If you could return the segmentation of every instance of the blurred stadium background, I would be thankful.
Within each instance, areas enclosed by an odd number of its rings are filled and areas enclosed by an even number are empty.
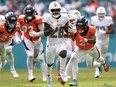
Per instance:
[[[89,20],[91,17],[91,16],[95,15],[96,8],[101,5],[105,7],[107,12],[107,16],[108,15],[112,16],[114,21],[115,29],[116,31],[116,0],[56,0],[61,3],[61,5],[67,9],[67,11],[74,9],[76,9],[80,11],[82,15],[88,18]],[[26,5],[28,4],[32,4],[35,8],[37,11],[39,15],[43,15],[44,13],[48,12],[48,6],[51,1],[54,1],[52,0],[0,0],[0,15],[5,15],[7,12],[12,11],[16,13],[18,15],[23,14],[23,10]],[[14,44],[13,53],[14,53],[15,61],[15,67],[18,68],[26,68],[26,56],[23,46],[22,42],[21,44],[17,46],[17,45]],[[109,46],[106,59],[108,62],[110,67],[112,68],[116,68],[116,33],[111,36],[110,37]],[[84,58],[79,64],[79,67],[86,67],[85,60]],[[46,38],[44,37],[42,37],[42,41],[44,45],[44,52],[45,50]],[[5,67],[5,68],[9,68],[9,67],[8,63]],[[39,68],[39,65],[38,66]],[[55,68],[55,65],[54,66]]]

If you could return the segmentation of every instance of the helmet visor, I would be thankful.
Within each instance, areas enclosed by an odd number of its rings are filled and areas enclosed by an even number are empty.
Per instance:
[[[11,17],[11,19],[7,20],[6,21],[8,25],[10,28],[14,28],[15,24],[16,24],[17,18],[15,17]]]
[[[60,13],[60,9],[51,9],[52,15],[59,15]]]
[[[105,14],[103,13],[98,13],[98,15],[99,19],[103,19],[105,16]]]

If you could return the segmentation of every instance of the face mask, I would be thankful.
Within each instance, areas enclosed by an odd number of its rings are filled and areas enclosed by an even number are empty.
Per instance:
[[[99,19],[100,21],[104,19],[104,17],[99,17]]]
[[[8,21],[7,20],[7,24],[11,29],[15,27],[16,22],[12,23]]]
[[[32,20],[33,17],[31,16],[27,16],[27,20]]]
[[[58,18],[60,15],[60,10],[56,11],[52,11],[52,14],[54,18]]]
[[[16,23],[12,23],[8,26],[11,28],[14,28],[15,24]]]

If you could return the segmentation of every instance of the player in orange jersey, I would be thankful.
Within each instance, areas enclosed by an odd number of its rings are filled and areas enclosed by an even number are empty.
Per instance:
[[[71,56],[71,58],[68,63],[66,67],[65,73],[67,74],[65,75],[68,75],[70,71],[71,67],[75,64],[75,61],[77,65],[79,61],[79,58],[82,58],[80,57],[86,54],[88,54],[103,65],[105,71],[108,72],[109,70],[108,64],[107,64],[105,60],[100,54],[98,50],[95,46],[96,40],[95,34],[96,30],[97,29],[91,26],[88,26],[88,20],[84,17],[80,17],[76,22],[76,28],[74,28],[78,31],[76,32],[75,32],[74,36],[76,43],[76,47],[72,53]]]
[[[34,82],[32,81],[36,79],[35,78],[33,74],[33,72],[34,64],[39,61],[40,61],[42,70],[43,77],[43,81],[46,81],[46,66],[44,61],[44,57],[43,48],[41,41],[41,37],[37,36],[33,35],[35,34],[30,33],[31,31],[36,32],[43,31],[43,26],[42,17],[35,14],[35,10],[31,5],[27,5],[24,9],[24,15],[20,15],[18,21],[20,22],[21,26],[23,29],[23,41],[25,48],[25,49],[27,56],[27,64],[28,74],[28,78],[30,82]]]
[[[0,52],[1,50],[0,54],[1,60],[0,69],[3,69],[6,63],[6,53],[8,56],[8,61],[10,65],[10,69],[12,74],[13,74],[13,77],[19,77],[15,69],[14,64],[14,57],[12,52],[13,46],[13,37],[16,43],[17,42],[19,41],[20,43],[20,39],[17,37],[19,30],[20,32],[20,25],[17,21],[17,16],[12,12],[10,12],[5,15],[5,20],[2,22],[0,22]]]

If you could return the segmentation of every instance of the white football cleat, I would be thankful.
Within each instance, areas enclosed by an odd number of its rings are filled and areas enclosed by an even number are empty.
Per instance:
[[[34,76],[30,76],[28,77],[29,81],[29,82],[33,82],[35,79],[35,77]]]
[[[60,75],[63,81],[66,82],[68,81],[68,79],[64,72],[60,72]]]
[[[47,80],[46,76],[43,76],[42,80],[44,81],[48,81]]]
[[[17,72],[16,71],[12,71],[14,72],[11,72],[14,78],[18,78],[19,76]]]
[[[95,68],[95,78],[97,78],[101,77],[100,74],[100,73],[98,68]]]

